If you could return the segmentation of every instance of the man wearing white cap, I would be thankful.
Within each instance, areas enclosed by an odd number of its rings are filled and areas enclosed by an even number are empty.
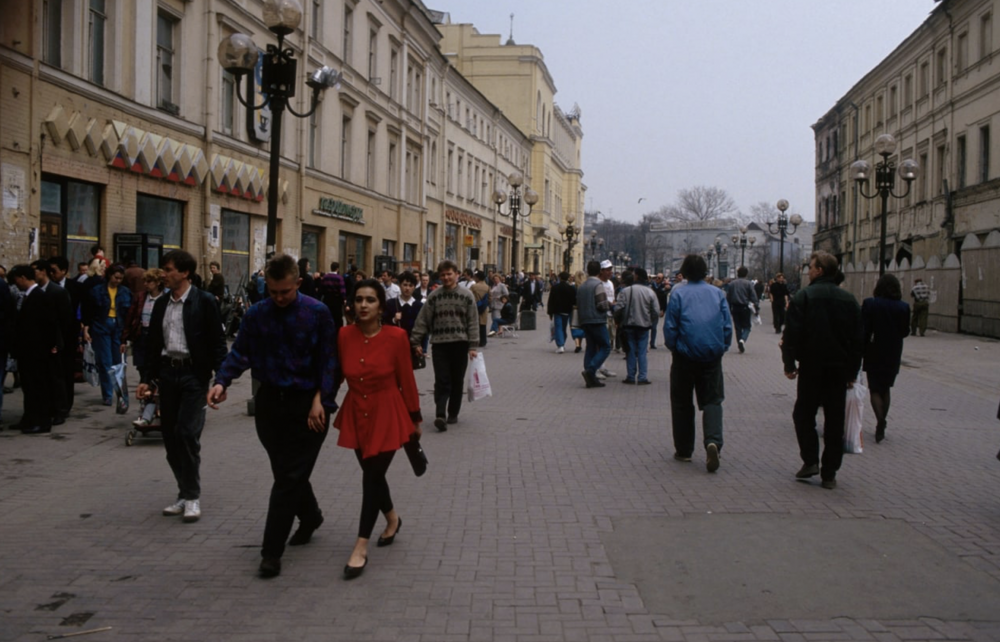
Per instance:
[[[605,259],[600,264],[600,272],[598,276],[605,290],[610,307],[607,313],[607,326],[609,337],[609,343],[613,348],[616,334],[616,328],[612,312],[615,302],[615,291],[614,284],[611,279],[613,272],[613,263],[609,260]],[[600,378],[615,377],[616,373],[610,371],[604,367],[602,362],[596,376]]]

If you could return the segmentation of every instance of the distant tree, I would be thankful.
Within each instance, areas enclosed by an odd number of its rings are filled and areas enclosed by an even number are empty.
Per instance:
[[[676,204],[665,207],[665,218],[683,221],[709,221],[731,215],[737,211],[737,205],[724,189],[712,186],[697,186],[692,188],[679,190]]]

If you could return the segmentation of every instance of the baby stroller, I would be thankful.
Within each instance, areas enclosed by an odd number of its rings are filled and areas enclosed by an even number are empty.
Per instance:
[[[159,394],[154,390],[153,395],[141,401],[140,404],[141,410],[139,418],[132,422],[132,426],[129,430],[126,437],[126,446],[131,446],[138,435],[145,437],[151,432],[160,431],[161,427],[159,411]]]

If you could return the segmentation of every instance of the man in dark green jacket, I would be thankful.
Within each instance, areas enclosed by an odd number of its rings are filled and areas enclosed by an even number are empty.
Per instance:
[[[803,479],[820,474],[823,488],[832,489],[836,487],[836,476],[843,459],[846,391],[853,386],[862,362],[864,333],[860,307],[852,294],[836,285],[834,281],[838,271],[838,260],[829,253],[820,251],[813,254],[809,263],[809,286],[800,290],[793,298],[787,310],[786,324],[782,340],[782,353],[786,378],[798,380],[797,397],[793,412],[793,418],[803,466],[796,474],[796,478]],[[816,430],[816,413],[821,406],[824,411],[824,447],[820,463],[819,440]]]

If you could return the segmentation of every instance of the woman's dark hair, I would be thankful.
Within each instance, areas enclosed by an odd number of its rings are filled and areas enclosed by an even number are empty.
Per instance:
[[[379,280],[371,278],[362,280],[356,284],[353,290],[353,294],[354,300],[350,301],[352,309],[357,306],[356,299],[358,291],[364,288],[369,288],[374,290],[378,299],[381,311],[384,312],[387,306],[385,288]]]
[[[897,277],[891,274],[884,274],[877,282],[873,292],[874,296],[898,301],[902,299],[902,294],[901,285]]]
[[[124,274],[125,270],[120,264],[114,264],[107,268],[105,274],[105,278],[110,280],[110,279],[114,274],[119,273]]]
[[[418,284],[419,280],[417,276],[412,272],[408,271],[404,271],[399,275],[398,280],[400,284],[404,283],[408,283],[415,286]]]
[[[690,282],[696,282],[704,280],[708,272],[707,264],[702,256],[695,254],[691,254],[686,256],[681,266],[680,271],[684,278]]]

